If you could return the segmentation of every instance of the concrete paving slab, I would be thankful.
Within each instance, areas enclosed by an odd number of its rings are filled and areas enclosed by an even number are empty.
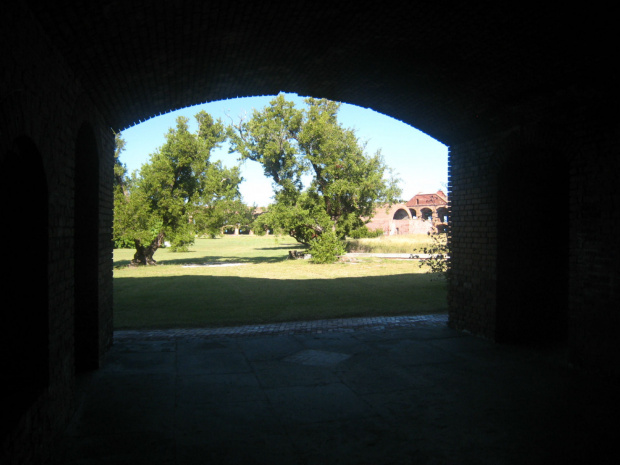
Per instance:
[[[289,356],[283,359],[284,362],[293,363],[298,363],[304,365],[333,367],[351,357],[349,354],[323,350],[305,349]]]
[[[345,385],[340,383],[318,386],[293,386],[285,388],[273,388],[264,390],[270,400],[274,410],[284,425],[293,425],[361,418],[371,416],[375,414],[372,408]]]
[[[410,339],[417,340],[432,339],[455,338],[465,337],[464,335],[446,326],[445,323],[440,325],[434,324],[427,324],[422,321],[420,325],[403,328],[395,327],[388,325],[382,330],[366,331],[357,331],[352,336],[361,341],[367,342],[397,339]]]
[[[176,351],[176,342],[171,340],[127,340],[120,344],[115,344],[111,347],[106,356],[110,357],[117,353],[123,353],[134,352],[138,353],[153,352],[172,352]]]
[[[289,363],[278,361],[258,361],[252,363],[253,368],[259,382],[263,388],[276,388],[294,386],[316,386],[340,382],[339,376],[332,370],[327,367],[314,366]]]
[[[387,423],[380,417],[373,416],[352,421],[335,421],[301,425],[292,430],[289,434],[294,444],[300,451],[305,461],[303,463],[317,465],[328,463],[333,464],[403,464],[408,463],[409,458],[405,452],[406,441]]]
[[[107,373],[94,382],[88,392],[88,396],[84,399],[78,416],[71,426],[70,430],[71,434],[83,436],[112,434],[124,432],[158,431],[163,432],[169,430],[173,423],[175,403],[174,397],[175,391],[174,377],[160,374],[129,374]]]
[[[387,342],[377,344],[377,348],[385,352],[387,357],[401,366],[409,366],[425,364],[450,363],[455,361],[455,355],[449,352],[430,345],[426,341],[406,340],[399,340],[395,341]]]
[[[229,373],[246,373],[252,371],[244,354],[230,349],[223,350],[215,349],[217,350],[199,351],[179,351],[177,358],[177,370],[178,374],[206,374]]]
[[[61,448],[57,448],[54,463],[61,464],[98,465],[123,464],[150,465],[154,464],[165,465],[173,465],[177,463],[177,441],[174,432],[144,431],[137,433],[118,433],[110,432],[106,434],[75,437],[66,437]]]
[[[176,369],[176,353],[171,351],[150,351],[152,350],[139,351],[134,348],[132,350],[122,351],[115,351],[107,354],[101,372],[117,373],[152,374],[173,374]]]
[[[375,320],[371,329],[344,325],[348,332],[312,333],[312,329],[324,328],[323,323],[297,325],[297,334],[259,336],[250,328],[251,336],[242,336],[231,329],[228,336],[214,335],[207,330],[164,331],[126,334],[117,339],[101,370],[79,377],[78,393],[83,393],[76,415],[54,452],[53,465],[140,463],[177,465],[213,463],[302,464],[479,464],[618,463],[615,447],[620,430],[616,425],[620,412],[613,404],[618,387],[572,370],[547,351],[493,344],[444,327],[427,323],[433,319],[419,320],[420,326],[390,328],[390,322],[401,324],[397,319]],[[286,358],[305,351],[347,355],[347,359],[315,366]]]
[[[310,335],[300,335],[294,336],[305,349],[337,352],[351,355],[370,350],[370,346],[365,342],[356,337],[357,332],[343,333],[325,333]]]
[[[267,400],[237,401],[220,402],[195,404],[185,402],[177,406],[175,430],[179,432],[203,432],[208,434],[212,441],[223,441],[238,438],[250,430],[255,434],[266,428],[281,429],[283,435],[284,431],[280,423],[271,403]]]
[[[274,335],[266,340],[265,337],[255,337],[241,338],[236,341],[238,347],[245,355],[249,361],[268,360],[277,360],[294,353],[302,349],[303,345],[296,339],[294,335]]]
[[[198,404],[217,403],[224,403],[234,401],[241,399],[248,401],[259,400],[264,400],[265,396],[254,373],[208,373],[210,374],[188,375],[179,375],[176,379],[176,385],[175,387],[177,406],[185,403],[194,405]]]
[[[435,384],[435,380],[431,377],[418,370],[407,369],[382,356],[374,356],[366,358],[357,358],[347,362],[339,373],[340,380],[357,394],[380,393],[386,393],[408,389],[432,388]]]
[[[224,464],[273,465],[302,465],[307,462],[301,458],[300,453],[282,429],[272,429],[266,425],[257,430],[243,429],[226,436],[214,436],[208,433],[180,433],[177,438],[177,459],[176,463],[186,465]]]
[[[182,356],[186,354],[192,356],[199,353],[201,354],[208,351],[215,351],[224,352],[228,350],[237,351],[237,346],[236,341],[226,340],[228,339],[211,340],[208,338],[197,338],[199,337],[189,338],[183,337],[183,333],[181,333],[175,337],[176,336],[171,335],[171,341],[174,345],[175,351]]]

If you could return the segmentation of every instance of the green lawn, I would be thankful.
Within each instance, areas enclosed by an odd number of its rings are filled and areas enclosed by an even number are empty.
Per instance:
[[[287,260],[288,250],[300,248],[294,240],[287,238],[244,236],[234,237],[227,236],[217,239],[198,239],[189,253],[173,253],[166,249],[159,250],[154,256],[160,265],[154,267],[132,268],[127,266],[133,254],[131,250],[114,250],[114,288],[115,310],[114,317],[116,329],[140,328],[201,327],[362,316],[421,314],[446,311],[446,285],[444,280],[428,274],[413,260],[362,260],[358,262],[317,265],[305,260]]]

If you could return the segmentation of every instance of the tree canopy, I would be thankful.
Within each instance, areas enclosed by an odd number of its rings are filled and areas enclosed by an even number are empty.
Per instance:
[[[231,153],[239,153],[240,161],[251,160],[260,163],[266,176],[272,180],[275,202],[253,222],[253,230],[260,232],[269,229],[288,234],[317,253],[326,257],[343,252],[339,241],[365,223],[364,218],[371,218],[378,205],[395,203],[402,193],[379,151],[372,155],[366,154],[366,144],[360,141],[353,129],[346,128],[338,122],[339,103],[324,99],[305,98],[306,107],[299,109],[280,94],[261,110],[255,110],[250,118],[226,126],[203,111],[195,115],[199,127],[196,133],[190,132],[187,117],[177,117],[175,128],[170,128],[164,144],[154,152],[140,170],[129,175],[119,157],[126,143],[117,133],[114,174],[115,211],[114,224],[114,241],[136,248],[133,263],[138,264],[154,264],[153,254],[167,240],[175,250],[183,250],[200,233],[216,234],[225,225],[247,225],[252,219],[251,209],[243,204],[238,188],[242,180],[239,167],[226,168],[218,161],[211,161],[211,152],[228,139]]]
[[[231,150],[240,153],[241,159],[259,162],[263,166],[264,174],[272,180],[275,192],[275,201],[266,214],[260,216],[258,221],[289,234],[299,242],[309,246],[315,241],[329,236],[343,237],[364,224],[363,217],[371,217],[377,205],[396,202],[401,193],[394,178],[379,152],[369,156],[365,152],[366,144],[359,141],[354,130],[343,127],[336,119],[340,104],[326,99],[305,98],[306,108],[299,109],[280,94],[261,110],[255,110],[250,119],[232,123],[230,132]]]
[[[211,161],[211,151],[226,141],[227,133],[225,125],[219,120],[214,120],[208,113],[201,111],[195,117],[198,123],[197,133],[190,132],[187,117],[177,117],[175,128],[170,128],[164,144],[150,156],[149,161],[138,171],[129,176],[118,158],[124,147],[124,142],[118,134],[116,139],[114,240],[131,244],[136,247],[133,264],[154,264],[153,253],[168,240],[176,250],[182,250],[192,242],[197,233],[212,233],[217,232],[231,212],[239,211],[242,205],[238,187],[242,180],[239,167],[226,168],[218,161]]]

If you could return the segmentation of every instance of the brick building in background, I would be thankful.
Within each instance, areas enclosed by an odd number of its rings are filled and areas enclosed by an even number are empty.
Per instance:
[[[377,208],[374,215],[366,225],[369,230],[382,230],[384,235],[423,234],[430,234],[447,232],[449,217],[448,196],[440,190],[435,193],[426,194],[418,193],[407,202]]]

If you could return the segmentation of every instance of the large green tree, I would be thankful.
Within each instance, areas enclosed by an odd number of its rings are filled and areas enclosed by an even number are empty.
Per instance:
[[[242,205],[238,187],[242,179],[238,167],[226,168],[218,161],[211,161],[211,151],[225,142],[227,135],[226,126],[219,120],[214,120],[208,113],[201,111],[195,117],[198,123],[197,133],[190,132],[187,118],[179,117],[176,121],[176,127],[169,130],[164,144],[150,156],[148,163],[144,164],[139,172],[128,176],[125,168],[118,159],[125,142],[117,136],[117,159],[115,166],[115,199],[114,238],[133,244],[136,250],[133,261],[135,265],[148,265],[156,263],[152,255],[163,245],[165,240],[170,241],[174,249],[181,250],[192,242],[197,233],[216,233],[228,214]]]
[[[260,216],[260,222],[285,231],[299,242],[309,246],[327,233],[341,238],[364,224],[363,217],[372,217],[377,205],[395,202],[401,194],[396,181],[384,162],[380,152],[371,155],[365,154],[365,144],[359,141],[354,130],[343,127],[336,119],[340,104],[326,99],[305,98],[306,108],[299,109],[282,95],[278,95],[263,110],[255,110],[250,119],[231,125],[231,150],[240,153],[242,159],[257,161],[263,166],[265,175],[273,181],[275,192],[275,203],[269,207],[269,212]]]

